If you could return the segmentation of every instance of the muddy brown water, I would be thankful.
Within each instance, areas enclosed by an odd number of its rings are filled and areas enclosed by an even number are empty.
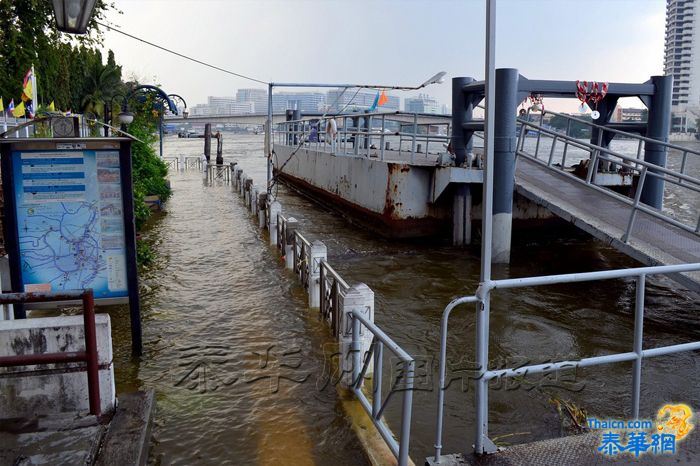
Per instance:
[[[170,174],[174,193],[162,214],[153,219],[145,236],[159,254],[158,262],[141,276],[145,354],[139,361],[130,357],[128,315],[123,309],[112,309],[117,391],[154,387],[158,403],[151,464],[221,464],[358,465],[367,463],[342,411],[329,374],[328,353],[333,349],[330,333],[306,305],[307,297],[236,195],[226,183],[205,184],[196,170]],[[433,451],[434,438],[440,315],[450,299],[474,292],[479,281],[479,245],[457,250],[442,241],[404,242],[386,241],[280,185],[275,191],[285,212],[296,217],[306,238],[325,241],[330,264],[349,282],[364,282],[375,291],[375,322],[420,362],[418,388],[414,394],[411,455],[418,464]],[[492,302],[490,352],[493,367],[626,352],[632,349],[634,284],[627,280],[610,281],[496,292]],[[631,364],[618,364],[491,385],[490,396],[490,435],[503,445],[556,437],[566,431],[551,399],[568,400],[598,418],[628,418],[630,407]],[[640,265],[611,248],[571,228],[544,228],[515,234],[511,265],[494,267],[496,278],[601,270]],[[475,327],[474,308],[464,307],[452,313],[448,343],[448,379],[443,453],[467,451],[473,442],[474,404],[468,369],[473,368]],[[700,339],[697,296],[668,281],[649,281],[644,345],[648,348]],[[700,409],[700,361],[694,353],[645,360],[643,371],[641,416],[653,418],[657,409],[666,402],[684,402]],[[265,174],[261,135],[226,135],[224,155],[236,160],[262,186]],[[203,142],[166,136],[165,156],[201,155]],[[387,406],[387,421],[398,432],[401,399],[397,397]],[[680,460],[700,462],[698,443],[678,446]]]

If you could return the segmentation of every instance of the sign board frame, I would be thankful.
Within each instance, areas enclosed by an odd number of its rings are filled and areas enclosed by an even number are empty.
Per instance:
[[[9,256],[10,276],[11,287],[13,292],[25,292],[20,252],[20,236],[18,228],[18,211],[15,174],[15,162],[13,153],[29,151],[38,151],[65,155],[71,152],[90,151],[119,151],[119,168],[122,208],[127,293],[124,297],[95,298],[95,305],[106,305],[128,303],[131,317],[132,345],[135,353],[140,354],[142,349],[140,311],[136,257],[136,242],[131,155],[131,139],[122,137],[108,137],[104,138],[24,138],[0,139],[0,167],[2,171],[2,187],[4,198],[4,216],[3,229],[5,240],[5,246]],[[14,305],[15,318],[26,318],[26,311],[22,305]],[[76,304],[80,303],[67,301],[53,304],[57,306]],[[97,167],[94,175],[97,177]],[[95,178],[94,183],[99,183]]]

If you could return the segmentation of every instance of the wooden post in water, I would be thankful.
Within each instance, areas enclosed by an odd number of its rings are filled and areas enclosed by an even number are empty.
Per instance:
[[[223,158],[222,152],[223,148],[223,136],[219,130],[216,135],[217,142],[216,157],[216,163],[217,165],[221,165],[224,163]]]
[[[207,163],[209,163],[211,159],[211,124],[206,122],[205,126],[204,137],[204,153]]]

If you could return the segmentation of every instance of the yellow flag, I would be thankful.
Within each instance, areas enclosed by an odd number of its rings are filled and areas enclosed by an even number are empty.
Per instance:
[[[54,112],[55,110],[55,108],[54,101],[51,101],[51,102],[48,107],[47,106],[48,111]]]
[[[4,112],[4,106],[3,99],[4,98],[0,97],[0,112]]]
[[[23,102],[33,99],[33,89],[32,82],[33,74],[31,68],[26,74],[23,81],[23,88],[21,97]]]
[[[25,107],[23,102],[20,102],[15,108],[12,112],[13,115],[16,119],[25,115]]]

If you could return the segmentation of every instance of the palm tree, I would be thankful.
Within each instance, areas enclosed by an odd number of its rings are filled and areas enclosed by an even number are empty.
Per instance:
[[[90,112],[104,117],[105,104],[118,92],[122,85],[121,80],[121,68],[111,63],[103,64],[97,60],[86,72],[86,92],[81,102],[83,112]]]

